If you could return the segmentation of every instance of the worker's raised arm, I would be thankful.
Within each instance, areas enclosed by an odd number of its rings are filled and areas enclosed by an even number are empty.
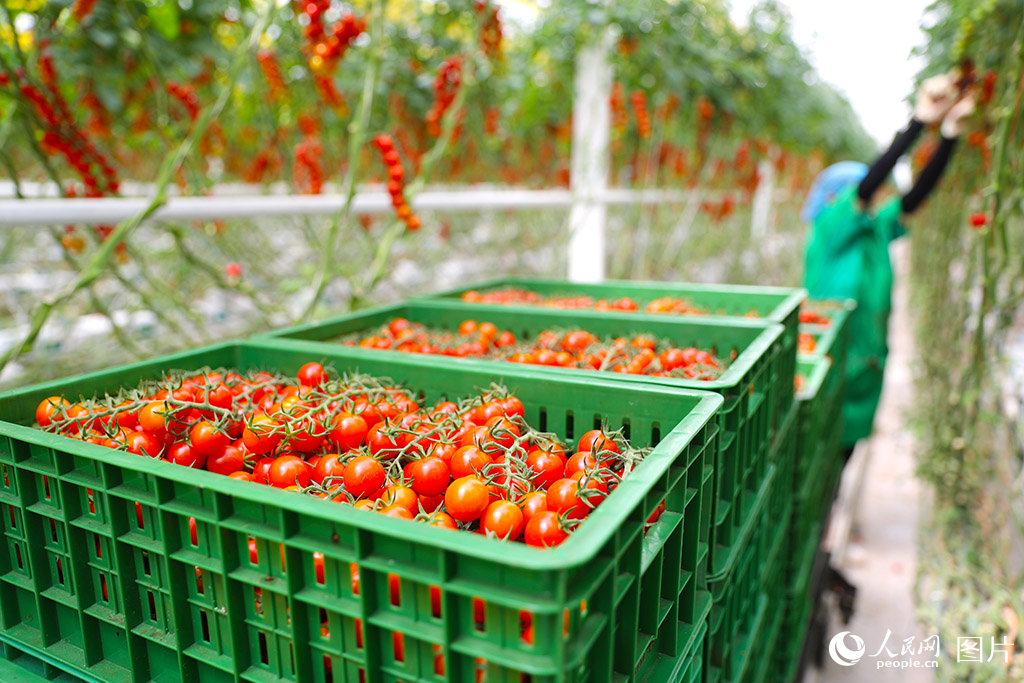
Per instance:
[[[867,174],[858,186],[857,195],[864,205],[868,205],[875,193],[889,175],[898,160],[913,144],[919,136],[924,127],[942,120],[955,101],[956,95],[953,78],[948,75],[940,75],[928,79],[922,84],[916,100],[913,117],[907,128],[898,134],[889,148],[869,169]]]
[[[903,212],[908,214],[915,211],[936,186],[949,161],[956,144],[956,140],[963,134],[968,117],[973,113],[975,107],[973,97],[968,97],[954,104],[944,119],[940,128],[941,142],[912,188],[902,199],[901,206]]]

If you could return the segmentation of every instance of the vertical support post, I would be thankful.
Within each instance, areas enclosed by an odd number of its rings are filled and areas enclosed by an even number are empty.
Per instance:
[[[608,56],[612,41],[611,32],[607,28],[595,42],[582,48],[576,57],[575,90],[572,115],[571,184],[573,203],[569,216],[568,279],[575,282],[598,282],[605,278],[605,241],[606,207],[602,200],[608,185],[609,161],[610,115],[609,103],[612,83],[612,71]]]
[[[752,212],[751,235],[753,239],[762,239],[766,237],[770,220],[773,197],[775,189],[774,166],[769,160],[762,160],[758,165],[759,183],[752,200]]]

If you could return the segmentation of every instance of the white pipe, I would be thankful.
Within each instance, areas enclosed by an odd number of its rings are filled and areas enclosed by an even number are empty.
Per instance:
[[[279,195],[170,197],[153,216],[153,221],[180,221],[306,215],[330,215],[342,208],[344,197],[339,194],[329,195]],[[144,209],[148,202],[146,198],[117,198],[0,200],[0,227],[76,224],[114,224],[131,217]],[[499,190],[483,189],[425,191],[413,198],[412,206],[419,211],[474,212],[493,210],[520,209],[570,208],[573,198],[570,190]],[[597,202],[607,205],[670,203],[685,203],[686,193],[672,190],[635,190],[611,189],[594,198]],[[392,211],[390,199],[386,192],[368,191],[355,194],[352,210],[356,214],[382,214]]]

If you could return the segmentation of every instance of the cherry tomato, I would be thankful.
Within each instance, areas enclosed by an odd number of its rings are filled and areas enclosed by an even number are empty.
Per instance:
[[[297,376],[299,381],[303,386],[312,387],[318,387],[325,383],[328,379],[327,374],[324,368],[320,363],[314,362],[310,362],[303,365],[298,371]]]
[[[43,400],[36,409],[35,415],[37,423],[42,427],[48,427],[52,422],[54,415],[62,410],[66,410],[71,404],[61,396],[52,396]]]
[[[548,489],[546,502],[548,510],[559,514],[568,519],[581,519],[589,513],[590,509],[583,501],[579,494],[579,484],[575,479],[563,478],[551,484]]]
[[[358,448],[365,440],[369,427],[366,421],[363,417],[346,413],[340,413],[333,418],[327,438],[341,450],[350,450]]]
[[[343,480],[345,467],[338,454],[328,454],[319,458],[314,467],[311,479],[316,483],[325,486],[335,486],[340,485]]]
[[[447,489],[445,495],[445,505],[448,513],[455,519],[461,522],[467,522],[479,519],[489,504],[490,494],[484,483],[472,475],[455,480]]]
[[[228,436],[220,431],[210,422],[206,420],[200,420],[190,429],[189,438],[192,448],[199,457],[205,458],[220,452],[230,443]]]
[[[458,449],[452,457],[449,465],[452,477],[457,479],[475,474],[482,473],[485,467],[493,462],[491,457],[477,446],[469,445]]]
[[[481,519],[481,529],[502,539],[512,541],[517,540],[521,534],[525,523],[523,512],[516,504],[505,500],[500,500],[491,503],[485,511]]]
[[[527,545],[535,547],[553,547],[559,545],[568,537],[568,533],[563,529],[557,513],[550,511],[543,511],[534,515],[526,525],[524,539]]]
[[[439,456],[433,455],[412,462],[407,467],[407,475],[411,480],[411,487],[419,496],[435,496],[443,494],[451,480],[450,468]]]
[[[162,401],[153,401],[142,407],[139,414],[138,423],[141,428],[147,432],[156,436],[160,437],[167,431],[165,418],[168,408],[166,402]]]
[[[386,516],[403,519],[412,520],[414,516],[406,507],[397,504],[384,507],[379,512]]]
[[[577,451],[591,451],[595,456],[605,460],[611,453],[618,454],[621,452],[615,441],[601,431],[595,429],[587,432],[579,439]]]
[[[219,454],[215,454],[207,457],[206,464],[206,469],[217,474],[230,475],[237,473],[243,470],[245,462],[245,452],[241,447],[234,445],[229,445]]]
[[[556,481],[564,477],[566,464],[564,460],[557,454],[539,449],[534,449],[527,456],[526,461],[527,467],[532,471],[532,482],[536,488],[546,489]]]
[[[267,479],[270,485],[277,488],[285,488],[289,486],[296,486],[303,488],[309,485],[311,476],[311,469],[305,461],[296,455],[282,455],[275,459],[271,464],[267,472]]]
[[[500,402],[505,415],[509,417],[522,417],[525,413],[523,404],[516,396],[510,396]]]
[[[139,455],[146,455],[151,457],[158,458],[163,450],[163,445],[158,439],[148,432],[142,431],[135,431],[126,435],[124,442],[129,452]]]
[[[524,520],[527,522],[536,514],[547,510],[546,492],[542,491],[533,491],[526,494],[519,499],[518,504],[523,512]]]
[[[400,506],[406,508],[412,516],[419,512],[419,505],[418,496],[412,488],[401,485],[395,485],[387,488],[382,499],[386,506]]]
[[[589,451],[582,451],[573,455],[567,462],[565,468],[564,476],[570,478],[578,472],[591,471],[598,467],[597,461]]]
[[[207,455],[198,453],[194,447],[182,442],[172,445],[167,452],[167,459],[176,464],[196,468],[203,468],[206,462]]]
[[[274,450],[284,437],[284,433],[281,429],[282,423],[269,415],[260,413],[255,415],[243,430],[242,439],[245,446],[251,453],[262,455]]]
[[[432,511],[426,520],[429,525],[444,529],[457,530],[458,528],[457,524],[454,519],[447,513],[439,511]]]
[[[382,464],[369,456],[358,456],[346,463],[344,470],[344,484],[347,491],[356,498],[364,498],[382,488],[386,480],[386,472]]]

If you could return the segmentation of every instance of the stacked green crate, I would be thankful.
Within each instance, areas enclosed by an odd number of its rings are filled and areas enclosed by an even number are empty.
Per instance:
[[[796,288],[668,282],[609,280],[599,283],[577,283],[560,280],[540,278],[504,277],[427,296],[425,300],[448,301],[463,301],[466,294],[472,292],[486,293],[515,288],[546,297],[589,297],[595,300],[615,300],[628,297],[644,312],[649,303],[664,297],[674,297],[688,301],[702,313],[686,313],[688,317],[726,317],[759,318],[782,324],[785,329],[782,341],[782,351],[773,362],[773,373],[777,382],[795,375],[795,352],[799,321],[799,309],[806,296],[806,290]],[[774,397],[776,405],[772,411],[771,434],[780,427],[793,400],[793,391],[786,389]],[[512,308],[529,306],[527,304],[509,304]],[[658,313],[670,316],[679,314]]]
[[[48,395],[101,395],[178,368],[223,367],[294,372],[312,357],[308,349],[280,343],[259,342],[217,346],[0,394],[0,514],[5,552],[0,554],[0,635],[7,663],[52,680],[65,680],[64,671],[87,680],[366,682],[472,680],[478,670],[494,681],[667,681],[701,642],[712,599],[696,585],[705,558],[712,464],[716,453],[718,395],[659,386],[612,382],[600,377],[559,377],[515,367],[441,366],[414,358],[373,357],[320,348],[315,357],[344,370],[392,377],[430,402],[471,393],[502,380],[524,401],[527,420],[570,441],[605,417],[613,428],[628,427],[632,443],[655,449],[562,546],[548,551],[420,525],[109,449],[32,428],[35,407]],[[536,638],[530,644],[520,637],[520,611],[531,612]],[[483,627],[474,618],[474,600],[486,603]],[[663,500],[666,510],[645,532],[645,522]],[[434,586],[442,593],[440,616],[430,605]],[[352,590],[352,568],[359,571],[361,590]],[[390,574],[398,577],[398,601],[392,597]]]
[[[467,318],[490,322],[523,338],[532,337],[547,329],[581,327],[601,337],[644,333],[665,339],[681,347],[694,346],[711,349],[719,356],[735,358],[719,378],[710,381],[623,374],[562,367],[524,366],[551,377],[606,377],[615,381],[648,386],[670,386],[721,393],[725,401],[718,415],[720,430],[719,454],[714,464],[714,487],[708,572],[713,575],[724,575],[737,563],[753,526],[753,512],[766,476],[770,441],[770,415],[784,383],[792,393],[792,376],[781,382],[776,379],[778,357],[784,353],[782,346],[784,327],[764,321],[733,318],[701,318],[670,319],[640,314],[622,314],[585,310],[576,311],[421,301],[346,315],[319,323],[277,331],[268,336],[315,354],[339,348],[338,340],[347,335],[372,333],[397,317],[452,332]],[[459,365],[493,369],[510,367],[506,361],[442,356],[416,356],[439,367]],[[348,347],[341,347],[368,357],[409,357],[405,353]]]
[[[708,584],[716,602],[711,614],[708,644],[708,680],[761,682],[769,680],[773,665],[772,648],[779,638],[783,625],[785,567],[790,541],[787,525],[778,522],[789,518],[791,502],[791,481],[796,452],[796,413],[791,411],[769,456],[771,475],[765,482],[752,529],[745,541],[739,562],[727,575],[712,577]]]

